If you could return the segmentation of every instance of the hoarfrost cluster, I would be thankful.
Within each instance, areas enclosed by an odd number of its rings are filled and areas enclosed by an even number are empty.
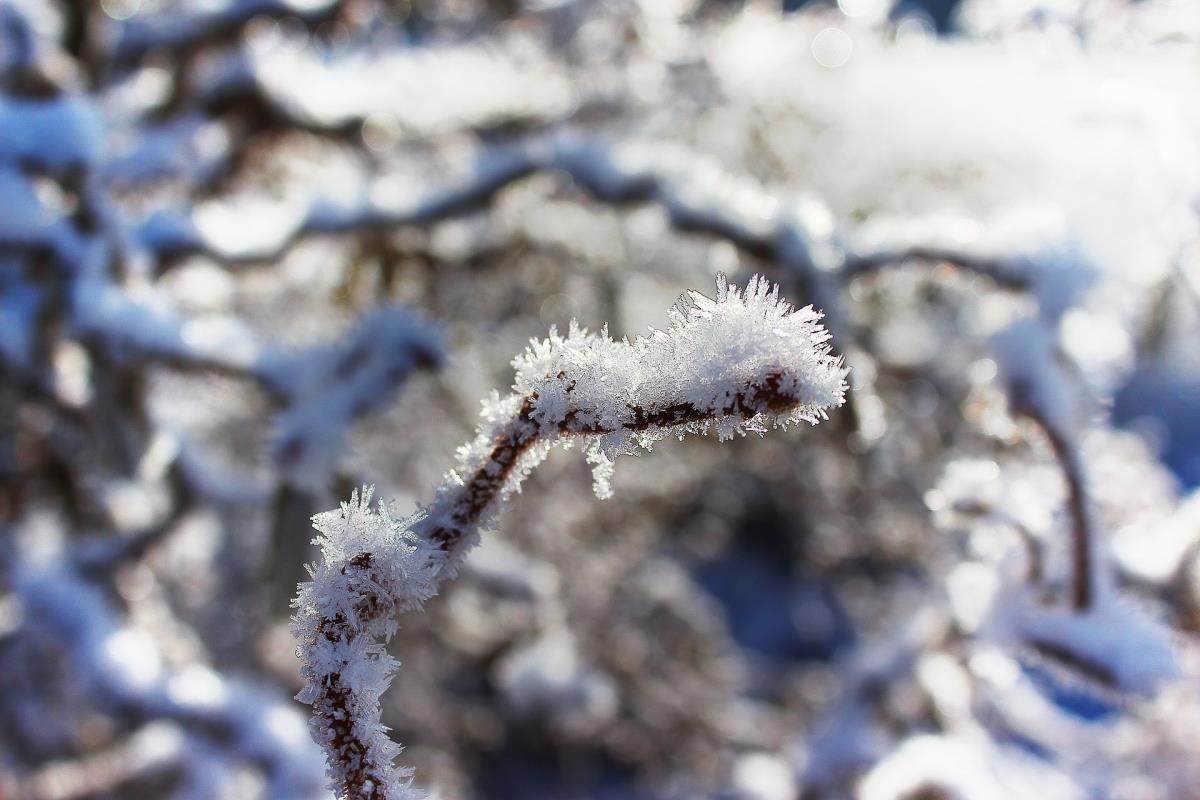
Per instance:
[[[419,607],[435,592],[438,580],[454,573],[483,528],[490,526],[506,500],[555,444],[590,438],[588,458],[595,468],[597,496],[608,497],[612,458],[646,448],[668,434],[704,433],[714,427],[721,439],[805,420],[814,424],[844,400],[846,371],[832,354],[812,307],[794,310],[765,279],[754,277],[743,292],[720,276],[715,300],[692,291],[689,304],[672,309],[670,327],[630,342],[587,333],[572,324],[569,335],[535,342],[512,363],[517,375],[510,397],[487,400],[475,441],[459,450],[458,468],[448,474],[431,505],[415,518],[398,523],[384,506],[371,510],[372,489],[365,489],[336,511],[314,516],[323,555],[310,583],[302,584],[293,629],[299,640],[306,686],[297,698],[313,706],[312,732],[328,753],[330,781],[337,795],[349,798],[407,798],[411,772],[392,766],[397,751],[380,720],[380,698],[398,664],[384,649],[396,629],[396,614]]]

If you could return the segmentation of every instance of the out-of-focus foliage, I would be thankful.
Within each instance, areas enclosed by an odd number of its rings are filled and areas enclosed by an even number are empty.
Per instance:
[[[0,798],[325,798],[323,757],[305,727],[288,603],[314,555],[308,518],[370,482],[401,517],[430,499],[490,390],[512,384],[511,355],[571,319],[619,338],[643,333],[684,290],[763,272],[796,304],[815,304],[851,370],[848,405],[812,431],[723,446],[697,438],[621,465],[610,502],[592,498],[588,466],[555,453],[438,598],[402,622],[391,648],[405,668],[381,706],[421,784],[459,798],[1184,798],[1200,787],[1200,496],[1200,228],[1200,6],[1190,0],[964,0],[957,4],[853,0],[791,4],[705,0],[109,0],[0,2],[0,727]]]

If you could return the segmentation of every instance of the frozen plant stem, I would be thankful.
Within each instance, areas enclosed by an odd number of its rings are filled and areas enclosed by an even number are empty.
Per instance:
[[[1065,374],[1059,359],[1055,328],[1038,319],[1016,321],[992,337],[992,350],[1005,380],[1010,410],[1013,415],[1027,418],[1043,432],[1057,460],[1067,485],[1067,507],[1072,535],[1070,553],[1072,565],[1071,606],[1076,612],[1086,612],[1092,607],[1096,585],[1093,547],[1094,537],[1083,465],[1074,433],[1078,411],[1075,390]]]
[[[294,622],[307,686],[297,697],[313,706],[312,732],[325,751],[333,790],[346,800],[394,800],[411,797],[411,771],[392,766],[400,748],[388,738],[380,722],[379,700],[397,664],[384,650],[400,612],[419,607],[449,577],[532,468],[555,446],[568,447],[582,439],[594,469],[597,495],[607,498],[613,458],[649,448],[665,436],[716,431],[720,439],[803,421],[815,424],[844,401],[846,369],[831,351],[817,311],[791,308],[765,280],[754,277],[743,292],[728,286],[721,277],[714,300],[692,292],[688,306],[672,309],[670,327],[629,343],[572,327],[568,334],[533,343],[513,363],[517,376],[509,396],[488,399],[475,440],[460,450],[458,468],[447,475],[433,502],[412,520],[394,520],[383,505],[372,509],[369,489],[337,510],[314,517],[324,558],[311,568],[313,581],[301,585]]]
[[[781,371],[768,373],[759,385],[747,384],[733,394],[728,404],[716,410],[701,408],[687,402],[679,402],[660,408],[628,404],[626,410],[629,418],[619,423],[620,429],[593,421],[586,421],[572,408],[550,433],[558,437],[611,435],[620,431],[640,432],[709,424],[718,418],[737,419],[747,422],[759,416],[782,413],[795,407],[797,399],[784,393],[782,389],[786,375]],[[510,428],[499,435],[487,460],[461,488],[458,497],[450,501],[451,508],[448,521],[435,526],[424,520],[415,527],[415,531],[444,551],[453,552],[459,547],[465,533],[473,528],[481,516],[496,500],[522,456],[546,434],[533,418],[539,394],[535,392],[525,398]],[[565,388],[568,398],[572,393],[572,386]],[[560,381],[566,373],[559,373]]]

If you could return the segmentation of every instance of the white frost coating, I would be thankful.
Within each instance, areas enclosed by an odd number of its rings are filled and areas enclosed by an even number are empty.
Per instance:
[[[341,796],[401,800],[420,796],[408,789],[412,771],[392,766],[401,748],[390,740],[380,720],[379,700],[398,664],[383,648],[396,629],[395,612],[417,608],[436,591],[437,563],[432,548],[411,532],[412,520],[396,521],[384,505],[371,509],[372,489],[365,489],[361,495],[356,491],[340,509],[313,517],[324,560],[310,569],[313,581],[301,584],[293,626],[303,663],[302,673],[307,685],[296,698],[315,707],[311,727],[313,738],[327,750],[327,770],[333,790]],[[347,794],[347,787],[371,785],[357,794]],[[339,687],[340,693],[330,695],[329,686]],[[392,609],[387,613],[376,613],[375,608]]]
[[[778,289],[761,277],[752,278],[744,293],[718,277],[716,300],[691,291],[690,303],[671,309],[668,330],[654,330],[633,342],[612,340],[605,329],[595,335],[572,325],[565,338],[552,329],[549,339],[534,342],[512,362],[516,375],[510,396],[485,403],[484,422],[475,441],[460,453],[459,474],[472,473],[489,453],[499,425],[506,425],[523,397],[534,398],[530,420],[548,441],[579,434],[594,434],[587,455],[594,468],[597,495],[603,498],[612,494],[608,482],[615,457],[650,448],[665,436],[716,431],[721,441],[749,431],[763,434],[770,425],[783,427],[801,420],[815,425],[844,400],[846,368],[830,352],[827,333],[818,323],[821,315],[810,307],[797,310],[778,297]],[[765,408],[750,414],[738,403],[748,387],[762,387],[775,375],[780,393],[796,401],[778,414]],[[681,416],[672,419],[671,408]]]
[[[486,400],[476,439],[460,450],[457,469],[450,472],[423,515],[402,522],[392,519],[385,508],[370,509],[370,489],[335,511],[314,517],[324,558],[312,569],[313,581],[301,585],[293,631],[299,639],[306,687],[297,698],[314,706],[313,735],[326,749],[332,786],[343,798],[385,800],[411,797],[410,772],[392,766],[399,747],[389,741],[379,718],[379,700],[397,664],[383,649],[396,628],[395,613],[419,607],[456,568],[523,479],[553,446],[587,438],[589,459],[596,469],[597,493],[606,497],[613,458],[651,446],[665,436],[716,431],[720,439],[803,421],[815,424],[844,401],[846,369],[830,349],[828,336],[813,308],[793,309],[764,278],[754,277],[743,292],[719,277],[715,300],[692,291],[689,303],[671,310],[669,328],[631,341],[615,341],[605,333],[589,334],[573,324],[567,335],[534,342],[513,363],[516,375],[511,394]]]

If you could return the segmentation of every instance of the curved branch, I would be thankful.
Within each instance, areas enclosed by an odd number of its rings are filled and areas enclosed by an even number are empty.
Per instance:
[[[1034,281],[1028,270],[1011,258],[983,256],[937,246],[915,245],[904,248],[867,253],[852,253],[847,255],[843,269],[845,279],[850,280],[876,271],[881,268],[911,262],[932,265],[946,264],[962,272],[975,274],[990,280],[998,286],[1015,291],[1027,290]]]
[[[349,208],[317,199],[279,240],[269,245],[238,249],[206,235],[184,215],[163,211],[141,223],[137,236],[162,264],[193,255],[205,256],[233,268],[277,261],[298,243],[312,237],[387,230],[408,226],[428,226],[487,208],[502,190],[532,175],[547,172],[562,172],[594,199],[613,205],[652,203],[663,208],[676,231],[704,233],[728,242],[756,258],[804,273],[813,272],[814,260],[808,229],[757,181],[731,174],[711,160],[672,150],[632,144],[614,148],[584,137],[560,136],[484,153],[468,178],[405,203],[391,204],[366,197]],[[1005,288],[1023,289],[1031,282],[1029,275],[1004,258],[988,258],[943,248],[916,246],[871,254],[846,254],[841,269],[826,270],[844,282],[883,266],[910,261],[949,263],[964,271],[982,274]]]
[[[1090,513],[1087,508],[1088,496],[1078,452],[1073,444],[1054,426],[1034,413],[1027,413],[1041,427],[1061,467],[1068,489],[1067,507],[1071,522],[1071,554],[1073,566],[1071,596],[1072,605],[1078,612],[1086,611],[1092,604],[1094,591],[1092,542],[1094,538]]]
[[[315,516],[325,561],[312,569],[313,581],[301,587],[293,629],[300,640],[307,688],[297,697],[313,705],[312,733],[326,750],[333,789],[347,800],[396,800],[409,797],[410,771],[396,770],[391,762],[398,751],[380,724],[379,699],[396,664],[384,650],[399,612],[421,606],[456,569],[484,527],[492,523],[506,499],[554,445],[588,439],[588,459],[596,469],[598,494],[606,495],[611,459],[669,435],[705,432],[714,427],[721,438],[801,421],[815,423],[844,400],[846,372],[825,342],[828,338],[811,308],[794,310],[757,278],[741,293],[719,281],[716,301],[693,293],[691,308],[674,311],[671,329],[631,343],[576,330],[533,345],[513,363],[518,373],[512,395],[489,403],[475,441],[460,451],[460,470],[450,472],[423,516],[404,522],[394,521],[384,507],[372,512],[368,490],[337,511]]]
[[[584,422],[573,412],[549,432],[536,422],[537,393],[524,398],[515,417],[496,435],[490,455],[469,480],[439,500],[428,516],[413,526],[412,532],[429,543],[442,558],[435,561],[435,575],[462,559],[474,532],[496,513],[496,508],[511,488],[523,459],[546,437],[595,437],[617,432],[605,425]],[[319,740],[334,760],[330,769],[338,796],[347,800],[394,800],[392,786],[401,780],[403,793],[412,772],[395,772],[387,745],[361,728],[362,700],[344,669],[323,676],[318,693],[312,699],[315,731],[321,731]],[[681,430],[733,417],[746,422],[764,414],[782,415],[802,407],[802,398],[785,390],[789,377],[782,371],[769,373],[761,384],[744,384],[723,407],[713,410],[682,402],[663,407],[629,406],[626,410],[633,418],[620,426],[630,432]],[[349,558],[338,570],[348,584],[362,589],[350,615],[341,611],[318,620],[315,634],[327,644],[357,649],[364,630],[384,623],[405,606],[372,590],[389,582],[379,571],[376,554],[364,551]]]
[[[456,497],[443,502],[449,507],[448,520],[439,524],[427,522],[442,515],[433,515],[413,530],[440,550],[449,553],[459,548],[467,532],[473,529],[496,503],[523,456],[547,434],[533,419],[539,394],[535,392],[524,399],[516,416],[504,432],[498,435],[487,459],[461,488]],[[628,404],[625,410],[630,419],[615,427],[581,421],[581,416],[572,408],[550,435],[557,437],[599,437],[623,430],[629,432],[666,431],[711,423],[730,418],[749,421],[760,415],[779,415],[801,406],[801,398],[782,389],[789,376],[783,370],[768,373],[763,381],[745,385],[723,406],[717,409],[702,408],[685,401],[663,407]]]

